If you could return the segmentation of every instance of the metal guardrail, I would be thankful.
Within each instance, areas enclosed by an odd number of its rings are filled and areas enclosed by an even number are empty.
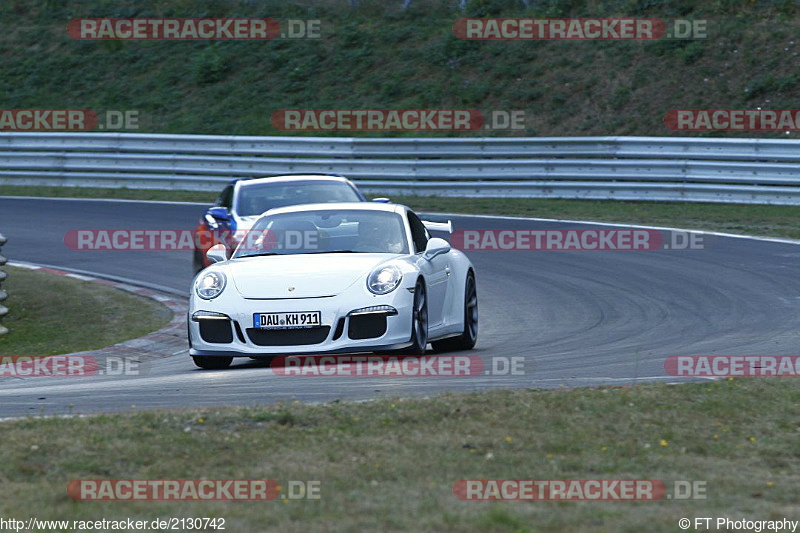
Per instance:
[[[7,299],[8,295],[6,291],[2,289],[2,282],[7,278],[7,274],[0,268],[0,320],[8,313],[8,309],[1,303]],[[0,233],[0,249],[7,241],[6,237]],[[1,324],[0,325],[0,335],[8,334],[8,329]],[[6,264],[7,260],[3,255],[0,255],[0,267]]]
[[[0,132],[0,184],[147,188],[181,190],[217,190],[233,177],[255,177],[286,173],[338,173],[352,178],[366,192],[454,196],[663,200],[759,203],[800,205],[800,141],[777,139],[717,139],[638,137],[471,138],[359,138],[269,137],[107,133],[34,133]]]

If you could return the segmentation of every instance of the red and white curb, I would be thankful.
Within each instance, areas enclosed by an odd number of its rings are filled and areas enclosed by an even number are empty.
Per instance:
[[[25,262],[8,261],[7,266],[45,272],[82,281],[101,284],[157,301],[171,310],[173,315],[168,325],[161,329],[145,336],[96,350],[77,352],[66,355],[94,356],[101,367],[104,358],[111,357],[126,358],[141,361],[164,358],[182,354],[188,354],[188,345],[186,327],[186,318],[188,311],[188,297],[182,298],[156,290],[91,276]]]

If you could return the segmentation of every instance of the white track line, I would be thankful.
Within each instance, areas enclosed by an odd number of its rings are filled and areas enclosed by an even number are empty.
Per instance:
[[[499,220],[504,220],[548,222],[577,224],[631,228],[637,228],[670,231],[693,233],[698,233],[723,237],[745,239],[796,245],[800,245],[800,240],[737,234],[696,229],[690,229],[664,226],[603,222],[529,217],[522,217],[494,215],[474,215],[459,213],[427,213],[425,214],[449,217],[468,217]]]
[[[420,214],[450,217],[467,217],[500,220],[530,221],[577,224],[615,227],[636,228],[693,233],[701,233],[723,237],[745,239],[785,244],[800,245],[800,240],[746,235],[695,229],[690,229],[665,226],[656,226],[640,224],[632,224],[549,218],[527,217],[496,215],[484,215],[461,213],[444,213],[440,212],[430,213],[419,212]],[[167,201],[120,199],[77,198],[42,197],[23,196],[0,196],[1,199],[47,200],[70,201],[110,202],[137,203],[169,205],[200,206],[208,206],[212,203]]]

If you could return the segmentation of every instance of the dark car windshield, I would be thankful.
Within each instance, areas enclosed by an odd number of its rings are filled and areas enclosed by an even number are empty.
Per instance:
[[[236,207],[239,216],[249,216],[260,215],[270,209],[293,205],[313,203],[348,202],[358,202],[362,200],[352,186],[345,182],[333,180],[327,181],[310,180],[306,181],[293,181],[269,183],[254,185],[242,185],[239,191]]]
[[[405,227],[401,216],[395,212],[366,210],[314,210],[273,215],[260,218],[241,242],[232,258],[268,255],[343,253],[378,253],[407,254],[409,249]]]

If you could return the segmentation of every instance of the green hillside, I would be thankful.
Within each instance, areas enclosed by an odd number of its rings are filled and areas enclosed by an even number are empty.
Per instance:
[[[158,132],[271,135],[280,134],[269,122],[273,111],[286,108],[476,108],[485,113],[495,110],[525,110],[527,119],[524,135],[672,135],[663,123],[665,112],[674,108],[796,108],[800,99],[800,23],[798,3],[787,0],[686,0],[675,2],[655,0],[538,1],[500,0],[471,0],[463,13],[457,0],[429,1],[416,0],[404,11],[401,0],[360,0],[355,8],[350,0],[326,0],[289,4],[280,1],[252,0],[109,1],[11,0],[0,3],[0,108],[85,108],[97,110],[139,110],[142,132]],[[473,42],[456,39],[451,28],[456,19],[464,16],[587,17],[635,17],[708,20],[709,38],[702,40],[544,42],[524,41]],[[81,17],[271,17],[277,19],[320,19],[323,23],[323,38],[317,40],[229,41],[75,41],[66,34],[67,21]]]

